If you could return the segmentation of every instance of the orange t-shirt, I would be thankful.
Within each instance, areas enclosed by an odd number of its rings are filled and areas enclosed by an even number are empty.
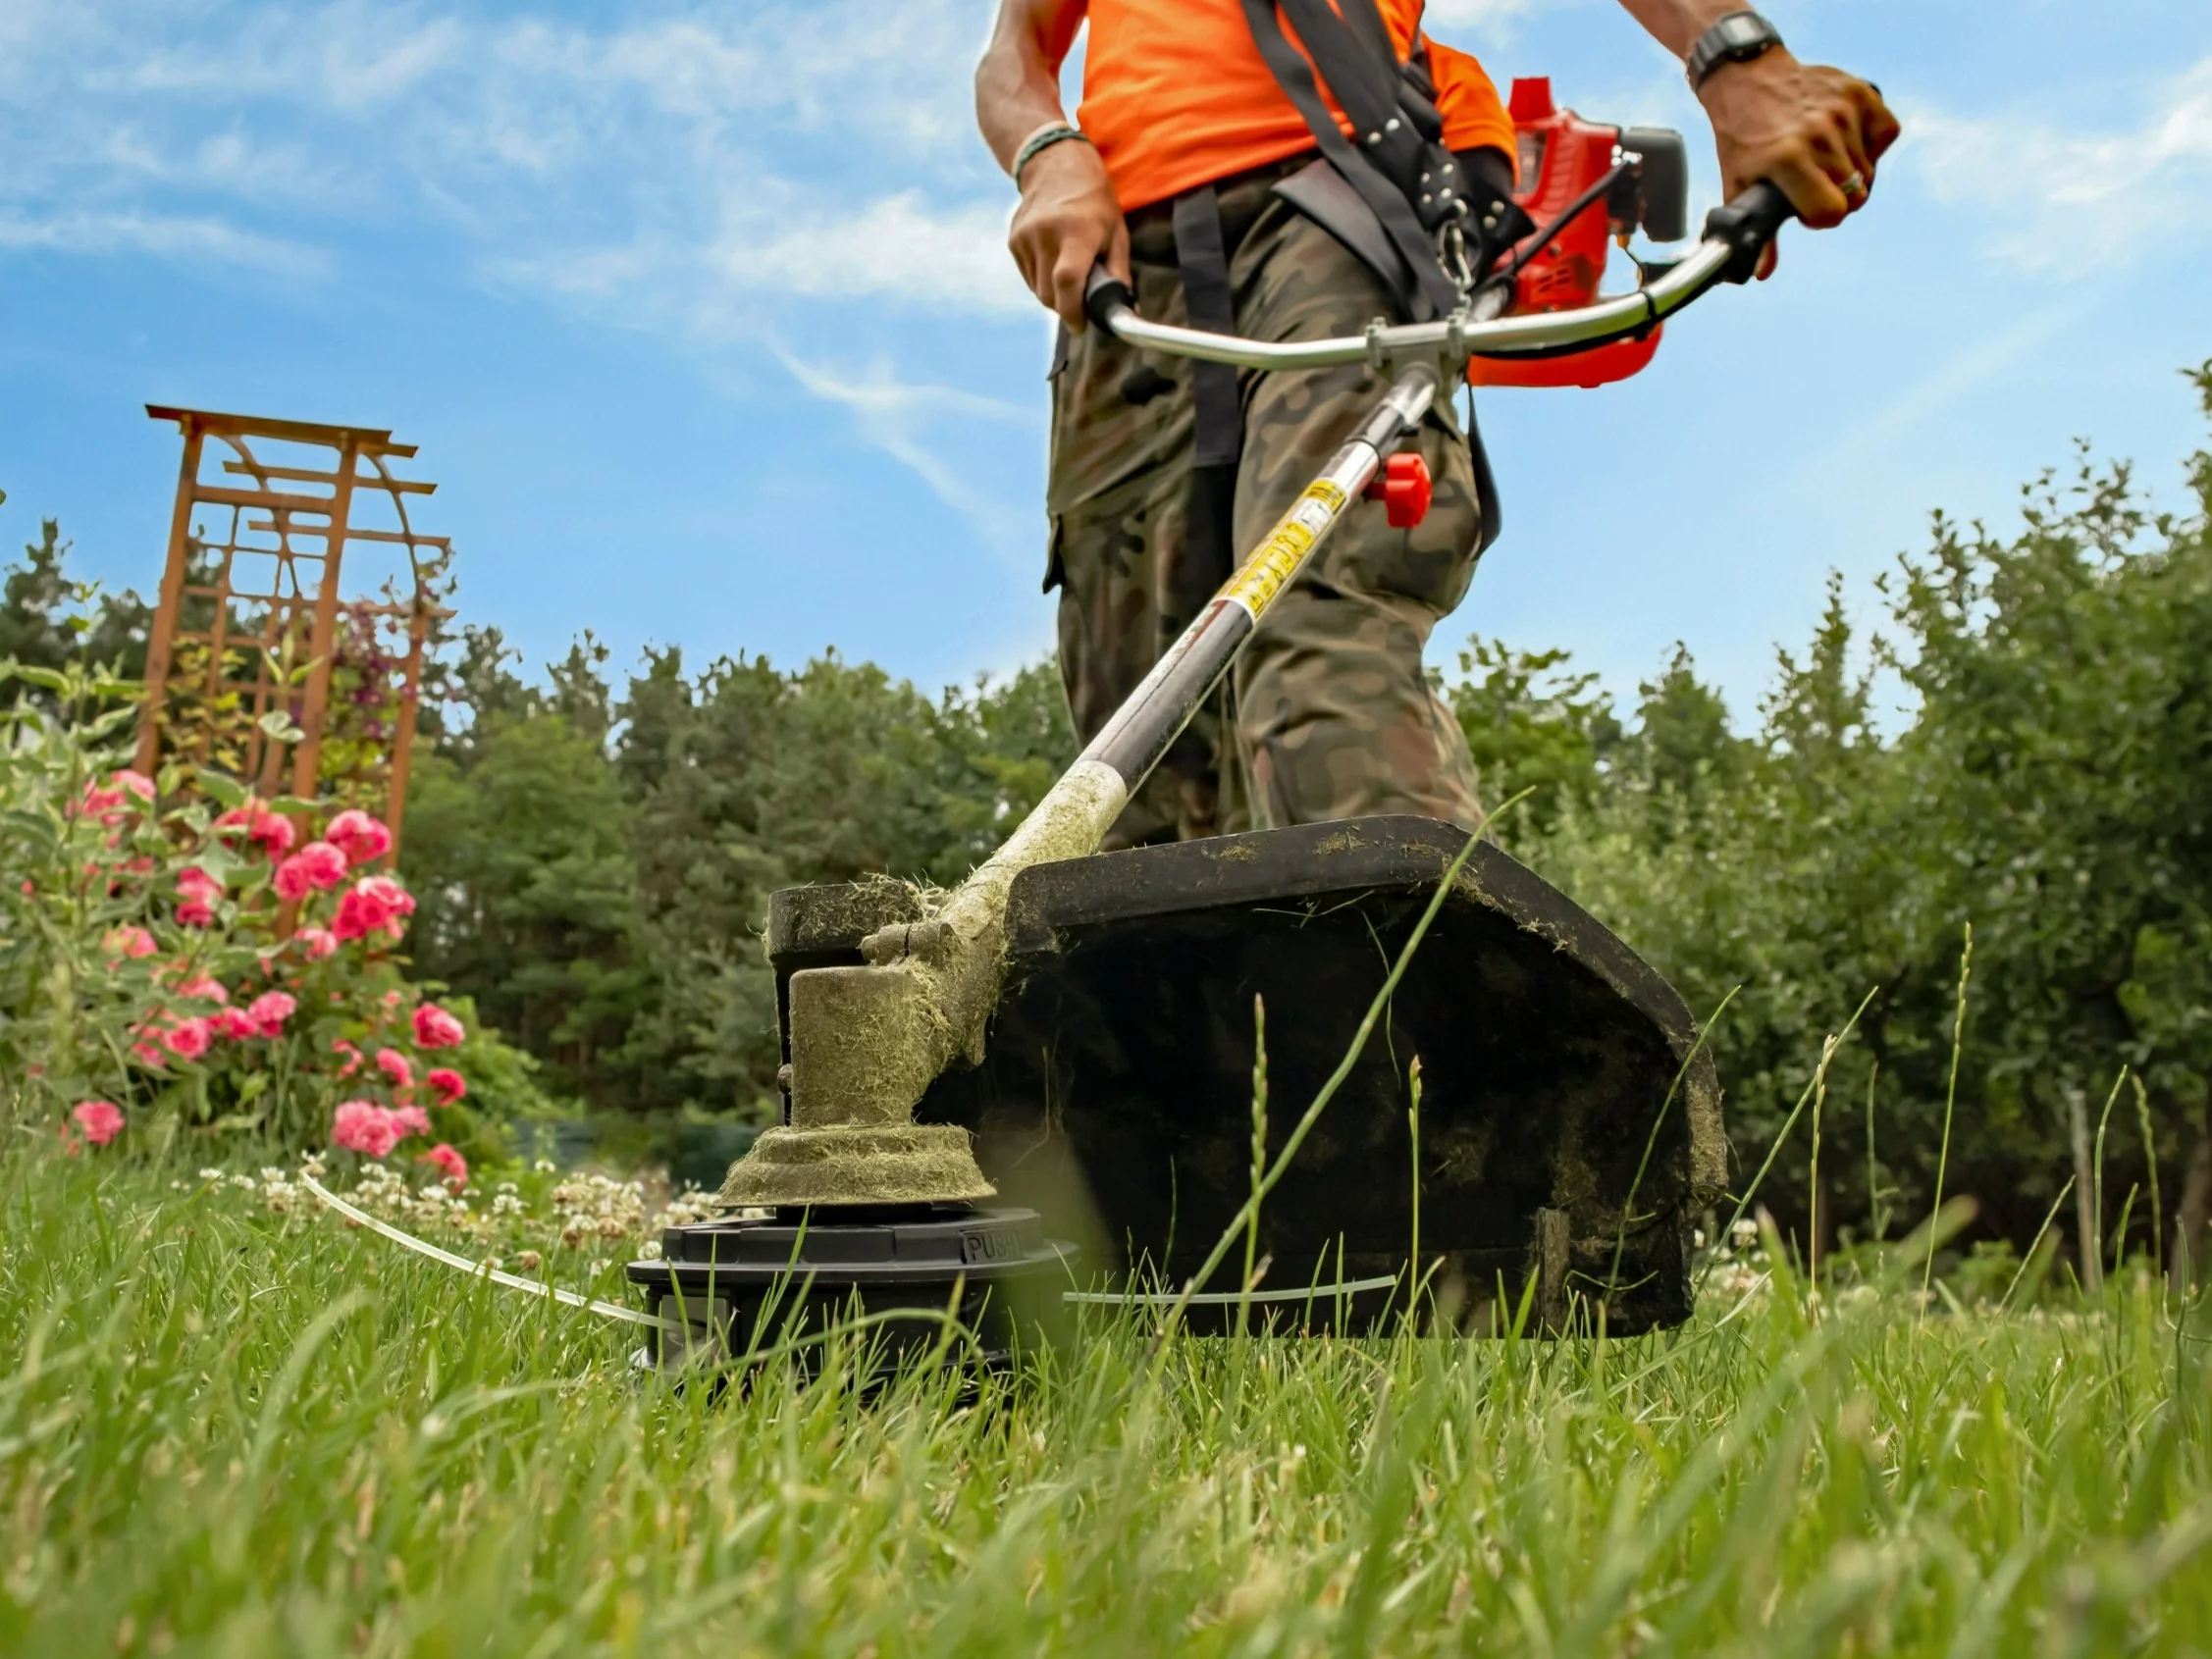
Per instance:
[[[1079,124],[1097,148],[1127,212],[1314,147],[1311,131],[1273,77],[1253,40],[1240,0],[1088,0],[1088,33]],[[1459,150],[1488,146],[1515,156],[1514,128],[1490,79],[1473,57],[1430,43],[1430,59],[1447,147]],[[1402,59],[1410,51],[1423,0],[1375,0]],[[1347,133],[1351,126],[1331,95],[1329,105]]]

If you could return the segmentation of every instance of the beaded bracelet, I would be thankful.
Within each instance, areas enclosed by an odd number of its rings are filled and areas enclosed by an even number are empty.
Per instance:
[[[1066,124],[1055,124],[1039,129],[1025,141],[1018,152],[1011,171],[1018,189],[1026,167],[1038,153],[1060,142],[1074,140],[1089,143],[1091,139],[1077,128]]]

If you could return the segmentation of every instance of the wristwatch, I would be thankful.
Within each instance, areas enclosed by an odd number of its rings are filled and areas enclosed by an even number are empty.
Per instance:
[[[1755,11],[1742,10],[1722,16],[1697,40],[1686,61],[1686,72],[1693,90],[1702,88],[1704,81],[1722,65],[1748,61],[1783,44],[1780,34],[1768,21]]]

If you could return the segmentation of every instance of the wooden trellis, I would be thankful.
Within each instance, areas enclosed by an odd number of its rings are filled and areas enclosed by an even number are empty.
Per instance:
[[[435,602],[451,554],[448,539],[419,534],[408,517],[408,497],[431,494],[435,484],[395,477],[387,462],[414,457],[416,446],[395,442],[390,432],[148,405],[149,417],[178,423],[184,444],[159,600],[150,641],[135,760],[149,774],[166,758],[229,770],[264,794],[313,798],[327,791],[383,815],[397,839],[401,827],[426,647],[438,622],[451,614]],[[346,647],[366,653],[365,675],[395,666],[395,698],[379,700],[377,712],[340,708],[361,731],[333,723],[334,669]],[[363,543],[399,549],[407,570],[376,598],[344,602],[340,592],[346,547]]]

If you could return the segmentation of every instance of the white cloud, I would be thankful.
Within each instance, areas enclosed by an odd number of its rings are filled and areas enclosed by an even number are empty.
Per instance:
[[[42,224],[76,211],[149,222],[221,220],[271,242],[462,236],[464,260],[498,279],[616,300],[637,316],[698,325],[733,304],[901,295],[915,308],[1012,314],[1022,297],[1003,249],[1004,189],[972,131],[967,78],[987,16],[975,0],[839,0],[819,5],[702,0],[676,11],[632,0],[593,27],[547,4],[496,13],[478,0],[336,0],[318,6],[151,0],[0,0],[0,41],[18,45],[16,74],[0,66],[0,206]],[[179,251],[156,238],[82,233],[49,242],[80,251]]]
[[[917,191],[909,191],[874,202],[850,216],[807,215],[787,229],[766,232],[759,225],[736,227],[719,238],[710,258],[714,271],[747,288],[765,288],[816,298],[882,298],[913,309],[1031,316],[1037,301],[1021,282],[1006,247],[1007,209],[990,203],[944,212],[932,211]]]
[[[248,203],[313,203],[342,187],[344,173],[296,144],[268,144],[237,129],[212,132],[191,146],[178,147],[158,142],[135,128],[122,125],[109,133],[97,154],[116,168],[118,179],[136,175],[146,182],[231,195]]]
[[[1011,568],[1026,569],[1034,563],[1038,525],[1036,511],[1014,508],[976,486],[932,449],[926,441],[944,421],[963,418],[1034,426],[1034,411],[958,389],[902,383],[889,362],[879,361],[861,373],[842,372],[809,363],[779,348],[775,355],[808,393],[850,411],[859,438],[884,451],[917,475],[937,498],[972,526],[988,549]]]
[[[1833,491],[1838,479],[1879,479],[1904,455],[1926,452],[1929,426],[1937,417],[2000,380],[2088,312],[2094,296],[2082,293],[2011,318],[1978,337],[1968,339],[1845,431],[1827,435],[1802,462],[1769,486],[1774,499],[1789,501],[1816,499]]]
[[[1423,13],[1423,29],[1449,44],[1464,45],[1469,39],[1492,47],[1511,43],[1519,36],[1521,23],[1590,4],[1592,0],[1430,0]],[[1622,19],[1630,39],[1635,37],[1634,26]]]
[[[2091,271],[2134,259],[2152,247],[2167,248],[2176,227],[2191,231],[2212,221],[2212,56],[2151,92],[2138,125],[2127,131],[2061,130],[2033,117],[1957,118],[1932,109],[1913,109],[1905,116],[1907,152],[1939,200],[1984,207],[2003,218],[1994,245],[2002,255],[2029,264]]]
[[[1424,29],[1458,27],[1478,31],[1491,31],[1536,9],[1536,0],[1432,0],[1423,13]]]
[[[75,212],[43,217],[0,213],[0,248],[89,254],[137,253],[171,257],[187,262],[214,262],[288,277],[319,276],[328,269],[329,257],[323,250],[242,230],[219,219],[176,217],[129,212]]]

